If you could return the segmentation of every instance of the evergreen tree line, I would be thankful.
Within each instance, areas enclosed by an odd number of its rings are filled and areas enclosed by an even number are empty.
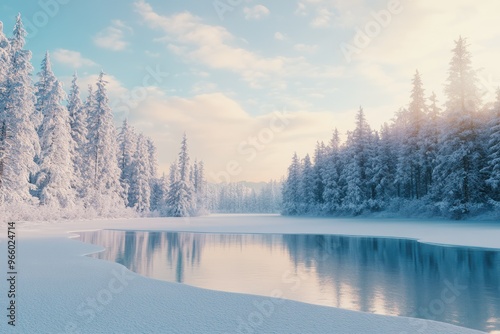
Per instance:
[[[434,93],[427,99],[419,71],[414,74],[409,106],[397,112],[391,124],[385,123],[379,131],[372,130],[367,122],[362,108],[356,113],[355,130],[347,132],[347,139],[342,144],[337,129],[328,144],[318,143],[313,158],[308,155],[301,159],[294,153],[283,188],[283,213],[287,215],[357,215],[369,212],[386,210],[407,214],[425,213],[458,219],[483,212],[498,211],[500,207],[500,90],[497,91],[496,101],[483,104],[476,73],[473,69],[466,39],[459,37],[453,49],[445,89],[446,101],[441,109]]]
[[[37,82],[33,85],[31,78],[33,68],[31,64],[31,52],[25,49],[26,32],[18,15],[11,39],[5,36],[0,21],[0,205],[28,204],[67,210],[78,208],[92,209],[99,215],[107,215],[123,211],[127,206],[141,213],[156,211],[163,215],[181,216],[194,215],[203,209],[203,162],[190,165],[187,147],[187,140],[184,136],[178,162],[172,166],[169,180],[164,176],[158,178],[156,151],[153,141],[141,134],[137,134],[125,119],[118,135],[114,125],[103,72],[99,74],[95,91],[90,85],[86,100],[82,102],[76,74],[73,79],[70,92],[67,98],[60,82],[53,73],[48,52],[43,59]]]
[[[225,213],[280,213],[282,204],[281,187],[281,183],[274,181],[270,181],[260,187],[256,187],[242,182],[214,184],[209,184],[207,188],[207,208],[210,212]]]

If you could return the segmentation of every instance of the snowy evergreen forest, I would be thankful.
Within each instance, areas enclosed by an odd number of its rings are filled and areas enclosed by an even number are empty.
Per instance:
[[[252,184],[244,182],[212,184],[207,184],[207,200],[206,204],[209,211],[213,213],[281,213],[282,197],[281,190],[282,184],[275,181],[271,181],[266,183]]]
[[[32,82],[31,52],[25,48],[26,33],[19,14],[11,38],[6,38],[0,21],[0,208],[9,215],[22,219],[38,219],[133,215],[192,216],[210,212],[231,213],[282,213],[288,215],[356,215],[374,212],[387,211],[407,216],[414,215],[439,216],[457,219],[488,212],[500,212],[500,89],[494,101],[483,101],[466,40],[460,37],[455,43],[445,85],[445,99],[442,105],[435,94],[426,95],[421,75],[417,70],[413,78],[409,106],[399,110],[390,124],[386,123],[378,131],[372,130],[361,107],[355,116],[355,129],[347,133],[346,140],[342,141],[339,131],[335,130],[329,143],[318,142],[313,156],[307,155],[301,160],[295,153],[284,183],[272,181],[255,188],[244,183],[210,184],[204,180],[204,162],[190,159],[186,134],[182,139],[179,153],[168,174],[159,175],[156,144],[145,135],[137,132],[126,119],[117,130],[108,98],[105,75],[101,71],[95,86],[90,85],[83,101],[76,73],[67,96],[61,83],[52,71],[49,53],[45,55],[38,72],[36,83]]]
[[[347,139],[341,144],[339,132],[335,130],[329,143],[318,143],[312,159],[308,154],[302,159],[294,154],[283,189],[283,213],[289,215],[356,215],[385,210],[406,215],[442,216],[458,219],[485,212],[500,212],[500,90],[497,91],[496,101],[482,101],[476,73],[473,68],[466,38],[460,37],[455,43],[445,85],[445,104],[441,107],[434,92],[427,98],[419,71],[414,74],[408,109],[399,109],[390,125],[385,123],[379,131],[374,131],[367,122],[362,107],[356,114],[354,130],[347,133]]]
[[[104,73],[100,73],[95,89],[89,85],[86,101],[81,100],[78,79],[75,73],[70,92],[67,98],[60,82],[52,72],[49,54],[45,54],[36,84],[32,83],[31,51],[25,49],[26,33],[19,14],[11,38],[6,38],[0,21],[0,209],[8,214],[30,219],[39,218],[114,216],[131,215],[135,212],[169,216],[188,216],[203,213],[205,209],[203,162],[190,163],[186,135],[182,140],[179,156],[170,169],[170,175],[158,177],[158,170],[155,144],[143,134],[138,134],[125,120],[119,131],[115,128],[112,111],[109,104]],[[53,216],[42,215],[44,210]]]

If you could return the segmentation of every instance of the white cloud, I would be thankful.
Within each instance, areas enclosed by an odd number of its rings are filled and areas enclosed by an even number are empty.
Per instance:
[[[315,53],[317,50],[318,49],[318,45],[311,45],[299,43],[294,45],[294,49],[300,52],[309,53]]]
[[[212,82],[198,82],[193,85],[192,90],[193,93],[196,94],[211,93],[216,91],[218,87],[217,84],[216,84]]]
[[[114,51],[122,51],[127,47],[128,43],[124,40],[126,31],[132,32],[131,28],[125,25],[126,24],[119,20],[113,20],[112,25],[99,32],[94,38],[93,40],[96,45],[102,48],[107,49]]]
[[[159,52],[154,52],[147,50],[145,50],[144,53],[148,56],[152,58],[159,58],[161,56]]]
[[[239,40],[224,27],[205,24],[201,19],[188,12],[167,16],[162,16],[153,11],[152,7],[144,1],[137,1],[135,5],[144,22],[152,28],[161,30],[167,35],[160,40],[167,43],[169,50],[182,57],[185,61],[203,64],[213,69],[226,70],[239,74],[252,88],[262,88],[263,83],[272,85],[286,77],[339,77],[342,73],[342,68],[337,66],[319,66],[310,64],[302,57],[291,58],[282,56],[270,57],[264,57],[256,53],[235,45]]]
[[[387,5],[387,1],[375,0],[352,0],[348,1],[342,0],[301,0],[295,12],[296,15],[303,16],[313,15],[310,24],[313,28],[326,28],[332,26],[345,28],[354,26],[354,25],[363,23],[369,15],[371,11],[377,10]]]
[[[295,14],[300,16],[304,16],[307,15],[306,6],[304,3],[300,2],[299,2],[295,11]]]
[[[274,38],[277,40],[283,41],[287,39],[287,36],[284,34],[280,32],[276,32],[274,35]]]
[[[90,67],[98,65],[91,60],[83,57],[80,52],[64,49],[56,49],[52,54],[52,58],[56,61],[62,64],[72,67],[76,69],[83,67]]]
[[[329,9],[325,8],[320,8],[317,12],[317,14],[315,18],[311,21],[311,26],[317,28],[325,28],[330,26],[330,22],[332,15]]]
[[[206,72],[207,71],[202,71],[195,69],[191,69],[189,73],[193,75],[195,75],[201,77],[206,78],[210,76],[210,73]]]
[[[270,14],[270,10],[266,7],[262,5],[256,5],[256,6],[249,8],[250,7],[245,7],[243,11],[244,11],[246,21],[247,20],[258,20]]]

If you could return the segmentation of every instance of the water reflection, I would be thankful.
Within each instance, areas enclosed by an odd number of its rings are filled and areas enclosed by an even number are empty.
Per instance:
[[[500,331],[500,252],[453,247],[444,247],[422,244],[409,240],[313,235],[246,235],[115,231],[81,232],[81,239],[86,242],[105,246],[107,251],[93,255],[93,257],[117,262],[142,275],[163,280],[187,284],[210,289],[270,296],[273,290],[279,289],[286,298],[316,304],[387,315],[397,315],[431,319],[490,332]],[[415,331],[421,324],[415,323]]]

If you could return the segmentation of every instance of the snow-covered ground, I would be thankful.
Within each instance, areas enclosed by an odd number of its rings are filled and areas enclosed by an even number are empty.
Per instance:
[[[0,324],[0,333],[246,333],[475,333],[479,332],[442,323],[401,317],[391,317],[344,310],[267,297],[213,291],[146,278],[129,271],[119,264],[92,259],[82,255],[102,250],[98,246],[87,244],[68,238],[74,231],[104,229],[154,230],[208,232],[343,234],[414,238],[424,242],[500,249],[500,224],[479,222],[418,221],[395,219],[362,219],[290,218],[268,215],[213,215],[208,217],[188,218],[162,218],[26,223],[17,223],[18,280],[17,285],[17,323],[15,328],[8,326],[6,318],[7,288],[5,284],[0,285],[0,304],[5,314]],[[1,249],[6,249],[6,233],[2,232]],[[279,291],[268,292],[279,295]],[[7,231],[4,223],[2,229]]]

